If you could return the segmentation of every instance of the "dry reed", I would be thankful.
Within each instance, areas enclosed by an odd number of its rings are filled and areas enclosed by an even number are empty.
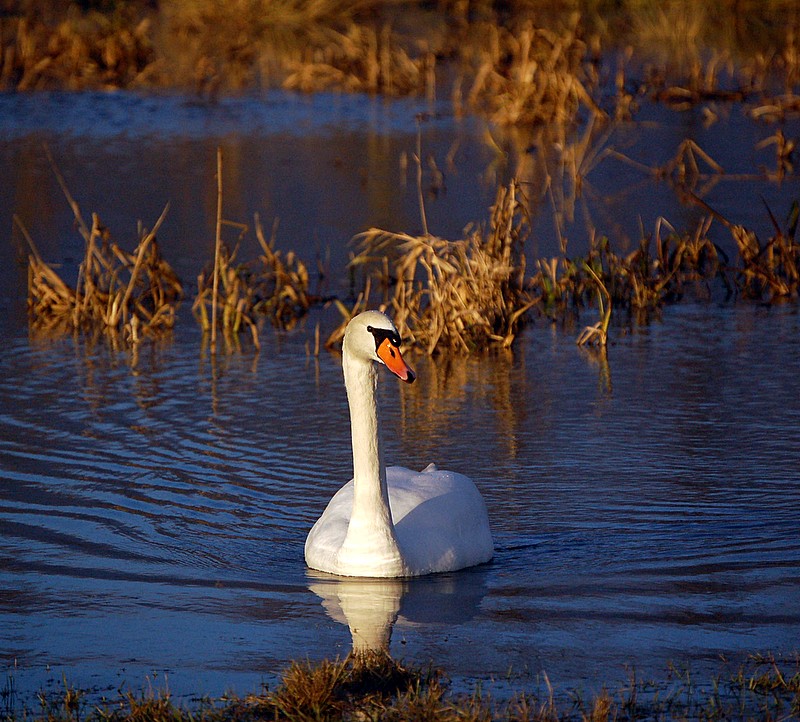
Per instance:
[[[174,326],[176,309],[182,297],[182,286],[171,267],[162,257],[157,246],[155,235],[166,214],[166,209],[151,231],[141,228],[136,249],[130,254],[112,242],[97,213],[93,214],[92,226],[87,231],[85,256],[80,265],[76,287],[72,289],[41,256],[19,218],[14,219],[22,230],[29,245],[29,292],[28,305],[32,328],[38,331],[83,330],[99,326],[109,333],[121,333],[133,344],[144,335],[157,335]]]
[[[691,232],[680,233],[660,218],[651,237],[644,236],[633,251],[619,255],[607,237],[593,236],[586,257],[570,258],[564,241],[562,256],[536,260],[533,276],[526,276],[525,240],[529,231],[525,203],[515,182],[499,188],[487,229],[467,227],[464,238],[452,242],[429,234],[415,236],[372,228],[359,236],[360,248],[350,268],[365,271],[365,284],[352,309],[332,298],[344,321],[329,337],[326,346],[339,344],[346,323],[355,314],[373,304],[371,280],[376,276],[397,325],[407,342],[431,354],[442,352],[464,353],[511,345],[533,309],[554,320],[580,314],[580,310],[597,304],[601,320],[585,328],[578,338],[580,344],[606,346],[613,308],[642,323],[658,310],[685,297],[711,299],[716,284],[727,296],[770,302],[797,299],[800,294],[800,244],[796,239],[800,204],[794,203],[783,226],[768,209],[776,233],[764,242],[751,231],[722,217],[697,197],[693,199],[710,212]],[[172,328],[182,293],[180,281],[157,249],[155,237],[167,213],[166,207],[151,231],[140,227],[137,248],[130,254],[114,243],[96,213],[88,227],[55,165],[54,168],[87,246],[75,288],[71,288],[42,257],[20,218],[14,217],[29,246],[29,306],[32,328],[39,331],[100,329],[133,343]],[[268,318],[275,327],[289,330],[320,298],[308,294],[308,269],[293,251],[283,253],[275,248],[277,221],[268,240],[257,214],[254,232],[262,252],[253,262],[237,262],[239,244],[249,228],[224,220],[219,206],[214,266],[200,274],[193,311],[204,331],[221,328],[230,349],[241,331],[248,330],[259,348],[259,319]],[[734,264],[709,235],[714,218],[730,231],[739,252]],[[239,234],[233,250],[221,239],[222,228],[234,227]]]
[[[193,306],[193,312],[204,331],[212,331],[215,306],[219,314],[219,326],[224,332],[226,341],[230,342],[243,330],[248,330],[256,348],[260,348],[258,324],[259,318],[267,318],[275,327],[286,330],[292,328],[307,312],[316,299],[308,293],[309,277],[306,266],[293,250],[285,253],[275,248],[276,221],[270,240],[266,239],[258,214],[254,218],[255,233],[262,252],[256,259],[246,262],[237,262],[238,242],[232,250],[225,242],[220,243],[217,264],[218,289],[214,288],[214,265],[203,271],[198,277],[198,289]],[[241,241],[248,227],[237,224]]]
[[[157,63],[152,43],[152,18],[148,12],[137,12],[131,4],[120,4],[113,14],[95,11],[81,12],[74,3],[64,3],[66,10],[59,14],[43,11],[24,14],[5,13],[0,20],[0,39],[2,46],[0,57],[0,89],[34,90],[57,88],[70,89],[136,87],[149,84],[153,80]]]
[[[602,316],[600,324],[580,335],[580,343],[597,342],[604,346],[612,308],[625,311],[640,321],[646,321],[650,314],[667,303],[678,301],[689,293],[694,297],[710,298],[712,281],[720,278],[728,288],[726,269],[727,256],[707,237],[711,219],[699,223],[694,232],[678,234],[664,219],[659,219],[653,236],[643,237],[635,250],[624,255],[617,254],[608,238],[593,236],[587,257],[570,258],[565,254],[559,258],[541,259],[536,263],[536,271],[530,281],[543,312],[554,319],[591,305],[596,301]]]
[[[557,33],[527,22],[517,32],[490,24],[485,27],[487,42],[472,62],[477,66],[468,96],[469,105],[486,113],[496,122],[505,125],[523,124],[532,125],[546,124],[563,128],[572,128],[582,107],[599,116],[605,115],[593,98],[597,79],[589,71],[586,43],[578,37],[576,16],[573,25]]]
[[[690,191],[704,178],[723,171],[714,160],[695,144],[684,143],[672,161],[656,171],[682,188],[688,196],[710,211],[691,231],[678,232],[664,219],[658,219],[653,234],[643,236],[633,251],[618,253],[608,238],[593,233],[587,255],[570,258],[563,238],[561,255],[535,261],[533,274],[527,277],[524,243],[528,228],[525,203],[515,182],[499,188],[488,230],[468,228],[464,238],[451,242],[426,232],[417,236],[374,228],[356,236],[361,248],[350,267],[365,270],[367,279],[376,278],[383,291],[382,304],[391,308],[396,324],[407,342],[430,354],[445,352],[467,353],[492,347],[509,347],[532,310],[558,321],[579,315],[582,309],[597,306],[601,318],[582,330],[577,343],[605,347],[613,311],[643,324],[667,304],[686,298],[709,299],[720,294],[769,302],[797,298],[800,287],[800,245],[795,241],[800,205],[794,204],[783,227],[770,214],[776,233],[764,243],[755,234],[719,216]],[[350,317],[373,302],[367,284],[352,310],[337,302],[344,320],[328,339],[328,347],[337,344]],[[734,263],[710,234],[715,219],[730,230],[739,251]],[[424,205],[420,202],[422,225],[426,226]],[[698,160],[712,172],[700,171]]]
[[[708,101],[747,102],[753,117],[775,122],[800,109],[797,87],[800,76],[800,26],[792,2],[746,3],[618,2],[613,10],[590,0],[560,4],[532,1],[509,3],[420,3],[409,0],[314,0],[308,3],[297,0],[173,0],[156,4],[143,0],[100,3],[54,3],[32,0],[13,5],[0,19],[0,87],[8,89],[171,87],[190,88],[202,94],[281,86],[311,92],[327,88],[394,95],[425,93],[431,97],[453,69],[456,76],[452,92],[456,113],[461,112],[465,93],[468,106],[504,125],[550,124],[564,135],[580,118],[630,114],[640,93],[682,109]]]
[[[737,224],[725,223],[737,245],[738,252],[742,263],[741,267],[735,268],[737,290],[745,298],[768,302],[783,301],[797,298],[800,291],[800,243],[795,239],[800,213],[800,207],[796,200],[792,205],[785,227],[781,227],[770,210],[767,208],[776,233],[765,242],[761,241],[755,233]]]
[[[332,88],[352,92],[379,93],[390,96],[425,91],[430,95],[434,93],[436,57],[431,51],[414,58],[395,41],[390,25],[386,24],[379,29],[369,26],[351,24],[345,31],[336,33],[331,42],[306,48],[299,57],[287,63],[288,74],[281,85],[286,89],[310,92]]]
[[[216,164],[217,198],[214,259],[212,265],[200,273],[197,280],[198,291],[191,309],[204,332],[210,332],[210,350],[215,354],[217,329],[221,327],[228,348],[236,347],[238,335],[244,329],[249,330],[254,346],[260,349],[258,317],[268,317],[274,326],[288,330],[307,312],[312,302],[308,290],[309,278],[306,266],[292,250],[285,254],[275,248],[275,239],[278,225],[277,218],[273,224],[271,237],[267,241],[258,213],[254,217],[255,235],[263,253],[256,260],[245,263],[236,263],[239,245],[249,230],[245,224],[225,220],[223,212],[223,152],[218,147]],[[233,249],[222,239],[223,228],[235,228],[239,233]]]
[[[415,236],[373,228],[358,236],[361,249],[351,264],[378,273],[385,288],[394,281],[394,291],[390,301],[395,323],[407,342],[420,347],[430,354],[443,350],[469,352],[495,346],[509,347],[523,324],[525,312],[533,305],[525,287],[525,268],[524,243],[528,230],[528,221],[518,185],[514,181],[509,186],[499,188],[487,232],[484,228],[469,229],[465,238],[452,242],[429,234]]]
[[[173,327],[177,308],[183,295],[181,283],[171,267],[161,256],[156,240],[156,235],[166,217],[168,204],[150,231],[140,224],[136,248],[132,253],[126,252],[111,240],[110,232],[102,223],[98,215],[93,212],[91,227],[85,222],[78,204],[70,193],[62,176],[48,151],[48,156],[59,183],[73,212],[76,224],[86,244],[84,258],[79,267],[75,288],[70,287],[42,257],[20,218],[14,217],[15,222],[25,238],[29,249],[28,307],[32,329],[45,332],[70,329],[77,331],[100,327],[111,335],[121,334],[129,343],[135,343],[144,335],[157,335]]]
[[[380,19],[385,3],[374,0],[347,2],[340,0],[316,0],[310,3],[291,0],[238,0],[225,4],[210,0],[174,0],[163,8],[161,37],[156,44],[179,79],[202,92],[276,86],[309,92],[332,88],[345,91],[379,93],[394,95],[420,92],[432,84],[435,55],[424,46],[399,35],[388,20]]]

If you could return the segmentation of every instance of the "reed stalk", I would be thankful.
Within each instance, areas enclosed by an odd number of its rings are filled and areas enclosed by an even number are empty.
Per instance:
[[[238,348],[238,334],[245,329],[249,331],[254,348],[260,349],[259,319],[266,317],[278,328],[289,329],[306,313],[314,300],[308,292],[309,280],[307,267],[293,251],[284,254],[275,248],[276,218],[271,238],[267,241],[258,213],[254,217],[255,236],[263,252],[256,260],[240,263],[237,258],[240,243],[249,231],[248,225],[224,219],[222,206],[223,190],[223,153],[218,147],[217,158],[217,204],[214,252],[212,267],[201,272],[197,279],[198,290],[192,308],[195,317],[204,332],[209,333],[212,353],[216,353],[218,327],[222,330],[228,349]],[[223,240],[223,230],[228,226],[239,232],[233,249]]]
[[[390,303],[395,323],[407,342],[416,345],[429,354],[447,350],[466,353],[494,346],[509,347],[524,323],[525,314],[534,304],[525,287],[524,243],[528,230],[528,223],[518,184],[514,182],[500,189],[493,207],[488,231],[481,228],[474,229],[463,239],[450,241],[425,233],[420,237],[373,228],[357,236],[362,251],[352,261],[352,266],[365,268],[368,274],[377,274],[385,288],[389,288],[396,279]],[[333,337],[341,336],[338,328]]]
[[[210,342],[212,355],[216,351],[217,316],[219,280],[220,270],[220,257],[222,240],[221,236],[222,230],[222,190],[223,186],[222,167],[222,150],[218,146],[216,156],[217,202],[217,206],[215,230],[215,243],[212,288],[211,319],[211,338]]]
[[[602,279],[589,264],[584,262],[583,267],[595,283],[597,287],[597,302],[601,319],[593,325],[585,327],[577,339],[577,345],[596,345],[603,348],[607,346],[608,328],[610,323],[612,310],[612,299]]]
[[[120,335],[134,345],[143,335],[156,336],[174,327],[176,310],[183,293],[181,284],[171,267],[161,256],[156,243],[156,235],[167,214],[168,205],[150,231],[140,227],[138,244],[133,253],[126,252],[111,241],[98,215],[94,213],[91,230],[86,227],[86,246],[84,258],[79,267],[76,286],[72,289],[42,257],[20,218],[14,217],[15,224],[21,230],[29,248],[28,308],[32,327],[39,332],[54,332],[60,330],[81,331],[99,327],[109,335]]]

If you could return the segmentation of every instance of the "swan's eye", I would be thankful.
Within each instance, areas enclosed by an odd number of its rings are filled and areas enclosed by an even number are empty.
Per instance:
[[[381,344],[388,340],[392,347],[398,348],[401,344],[401,338],[395,331],[387,329],[376,328],[371,326],[367,326],[367,330],[373,335],[377,351]],[[392,349],[392,355],[394,355],[394,350]]]

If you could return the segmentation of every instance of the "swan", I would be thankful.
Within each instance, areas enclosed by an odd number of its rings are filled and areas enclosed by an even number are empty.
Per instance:
[[[453,571],[487,562],[493,557],[493,544],[485,503],[473,482],[463,474],[438,469],[432,464],[419,473],[397,465],[385,468],[382,450],[379,414],[375,394],[380,364],[407,383],[415,381],[415,374],[400,353],[400,335],[389,317],[379,311],[365,311],[352,319],[346,328],[343,344],[343,370],[350,414],[354,476],[333,497],[310,531],[305,544],[305,560],[309,568],[341,576],[397,578]]]

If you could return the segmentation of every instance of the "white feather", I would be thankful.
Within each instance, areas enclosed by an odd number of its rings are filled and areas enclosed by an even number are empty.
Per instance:
[[[346,332],[343,349],[343,366],[350,410],[355,477],[337,492],[309,533],[305,547],[306,562],[310,568],[343,576],[402,577],[457,570],[489,561],[493,555],[493,545],[485,503],[473,482],[462,474],[438,469],[432,464],[419,473],[396,465],[385,470],[382,455],[380,425],[375,394],[377,380],[375,338],[368,328],[396,331],[388,317],[377,312],[366,312],[351,320]]]

